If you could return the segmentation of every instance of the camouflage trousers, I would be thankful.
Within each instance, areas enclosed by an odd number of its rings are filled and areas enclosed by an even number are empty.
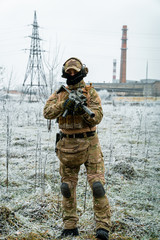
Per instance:
[[[62,204],[63,208],[63,220],[65,229],[72,229],[77,227],[77,223],[79,219],[76,212],[77,205],[76,198],[76,189],[78,178],[78,174],[80,169],[80,165],[84,164],[87,172],[87,177],[91,190],[94,182],[101,182],[103,186],[105,183],[104,172],[105,170],[103,157],[97,134],[91,137],[80,139],[79,138],[75,139],[64,138],[58,142],[57,146],[58,152],[58,156],[60,160],[60,172],[62,183],[67,183],[71,194],[69,198],[63,196]],[[109,202],[105,193],[102,197],[95,197],[93,194],[93,205],[96,223],[96,229],[102,228],[110,231],[111,223],[110,217],[111,218]]]

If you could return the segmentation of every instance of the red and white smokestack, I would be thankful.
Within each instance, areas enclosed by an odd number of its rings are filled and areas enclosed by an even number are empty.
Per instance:
[[[117,63],[115,58],[113,61],[113,72],[112,83],[115,83],[116,81],[116,67]]]
[[[121,56],[120,71],[120,83],[126,83],[126,63],[127,57],[126,59],[127,53],[127,30],[128,30],[126,25],[123,25],[122,32],[122,39],[121,52]]]

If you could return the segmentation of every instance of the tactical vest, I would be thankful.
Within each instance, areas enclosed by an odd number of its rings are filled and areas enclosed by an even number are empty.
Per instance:
[[[75,129],[82,129],[82,133],[83,131],[83,129],[87,129],[89,127],[88,125],[83,118],[83,116],[81,115],[68,115],[65,117],[60,116],[58,119],[59,128],[63,130],[64,129],[68,130],[70,129],[74,130]],[[89,108],[89,104],[90,96],[89,91],[92,87],[91,85],[87,85],[83,88],[82,88],[84,96],[87,98],[87,105]],[[69,94],[64,91],[58,94],[58,101],[63,101],[61,100],[67,99],[68,95]]]

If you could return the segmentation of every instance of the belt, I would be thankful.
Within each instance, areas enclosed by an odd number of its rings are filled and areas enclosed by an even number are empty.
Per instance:
[[[61,138],[64,138],[62,137],[67,138],[83,138],[93,136],[95,135],[95,131],[91,131],[91,132],[80,133],[74,134],[65,134],[61,132]]]

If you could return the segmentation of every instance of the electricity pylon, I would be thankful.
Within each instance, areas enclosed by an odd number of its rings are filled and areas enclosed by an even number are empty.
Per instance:
[[[30,49],[24,49],[30,51],[27,67],[24,79],[23,86],[23,94],[25,94],[29,95],[29,101],[33,102],[34,101],[38,101],[43,98],[48,96],[47,95],[47,83],[42,60],[42,55],[41,53],[45,51],[41,50],[40,44],[41,39],[42,40],[39,36],[39,26],[37,22],[36,10],[34,13],[34,20],[32,25],[33,27],[31,36],[28,36],[31,38],[31,42]]]

